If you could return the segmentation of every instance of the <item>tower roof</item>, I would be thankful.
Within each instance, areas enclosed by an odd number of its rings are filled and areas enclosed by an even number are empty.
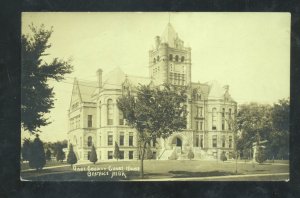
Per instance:
[[[171,24],[172,23],[168,23],[161,37],[163,42],[168,43],[170,47],[175,47],[175,40],[178,39],[178,35]]]

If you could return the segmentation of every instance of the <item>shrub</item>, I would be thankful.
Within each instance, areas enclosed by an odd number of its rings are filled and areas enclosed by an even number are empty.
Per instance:
[[[67,158],[67,163],[72,165],[77,163],[77,158],[75,154],[73,149],[73,145],[71,144],[70,143],[69,152]]]
[[[51,159],[51,151],[48,149],[47,149],[45,154],[47,162],[48,161],[52,160]]]
[[[29,161],[30,155],[30,147],[32,143],[30,140],[25,138],[23,144],[21,152],[22,156],[22,160],[25,161]]]
[[[89,158],[90,162],[93,162],[95,164],[96,163],[98,159],[97,160],[97,155],[94,145],[92,145],[91,153],[90,156],[90,160]]]
[[[190,149],[188,153],[188,159],[190,159],[190,160],[194,158],[194,154],[192,150]]]
[[[167,159],[172,160],[177,160],[178,158],[176,150],[174,150],[170,157]]]
[[[36,137],[30,147],[30,153],[29,162],[29,166],[32,168],[36,168],[36,170],[42,169],[44,166],[46,162],[44,150],[43,143],[39,138],[37,134]]]
[[[266,157],[265,152],[263,147],[259,146],[257,149],[255,159],[259,164],[264,163],[262,162],[266,161]]]
[[[223,160],[223,162],[227,160],[227,158],[224,151],[221,153],[220,159],[222,162]]]

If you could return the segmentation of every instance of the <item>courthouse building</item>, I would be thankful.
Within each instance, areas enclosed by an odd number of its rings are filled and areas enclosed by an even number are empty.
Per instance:
[[[98,160],[109,160],[113,159],[113,155],[115,142],[119,144],[121,155],[121,159],[128,160],[138,159],[139,155],[137,141],[137,134],[136,130],[126,125],[122,113],[117,106],[117,99],[122,95],[123,91],[128,89],[133,90],[140,84],[146,84],[159,85],[165,82],[177,85],[188,86],[188,105],[187,128],[181,132],[175,132],[170,137],[165,140],[161,139],[151,143],[152,150],[154,155],[153,158],[159,160],[167,160],[176,153],[177,159],[186,159],[188,151],[191,149],[194,153],[196,159],[216,159],[222,152],[226,153],[227,157],[231,158],[234,144],[234,136],[231,124],[234,119],[237,108],[237,103],[230,97],[228,84],[223,86],[215,81],[203,83],[191,81],[192,63],[191,48],[184,45],[184,41],[180,39],[171,24],[169,23],[161,36],[156,36],[154,40],[155,44],[155,48],[149,51],[149,76],[145,77],[133,76],[123,71],[119,68],[115,68],[104,77],[100,68],[96,73],[98,80],[94,82],[88,81],[74,80],[73,88],[68,116],[69,127],[68,136],[68,141],[74,146],[74,150],[77,156],[80,161],[89,159],[92,145],[94,145],[96,149]]]

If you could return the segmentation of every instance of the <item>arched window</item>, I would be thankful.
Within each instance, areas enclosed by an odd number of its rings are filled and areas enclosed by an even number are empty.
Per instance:
[[[88,138],[87,145],[88,147],[92,146],[93,142],[92,141],[92,137],[90,135]]]
[[[108,99],[107,102],[107,125],[113,125],[113,106],[112,102],[113,103],[112,99]]]
[[[173,55],[171,53],[169,56],[169,61],[172,61],[173,59]]]
[[[156,59],[154,57],[153,62],[154,63],[156,63]]]
[[[157,61],[161,60],[160,59],[159,55],[158,57],[157,55]]]
[[[179,58],[177,54],[175,57],[175,61],[178,62]]]
[[[181,57],[181,62],[184,62],[184,56]]]
[[[214,108],[212,110],[212,130],[216,130],[217,128],[217,110],[218,109]]]

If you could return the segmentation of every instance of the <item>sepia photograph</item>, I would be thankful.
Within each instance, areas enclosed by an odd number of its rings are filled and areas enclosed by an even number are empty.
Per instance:
[[[138,181],[278,181],[289,181],[290,92],[290,64],[291,14],[286,12],[105,12],[23,12],[21,18],[21,128],[20,181]]]

